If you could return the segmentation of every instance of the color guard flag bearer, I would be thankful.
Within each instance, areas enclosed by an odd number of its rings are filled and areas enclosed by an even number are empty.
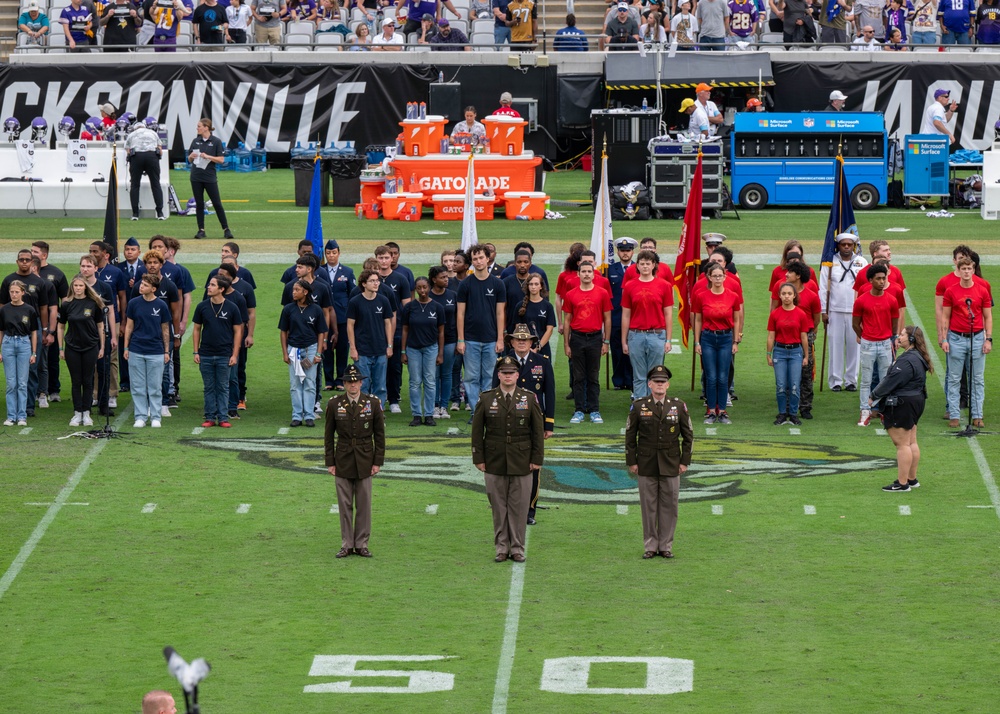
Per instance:
[[[613,256],[613,237],[610,198],[607,169],[606,137],[605,137],[601,160],[601,183],[595,203],[595,211],[590,248],[597,256],[595,271],[605,275],[609,264],[609,256]]]
[[[467,253],[470,248],[478,243],[477,228],[475,213],[475,201],[474,155],[470,152],[468,162],[468,167],[464,202],[461,247],[462,251]]]

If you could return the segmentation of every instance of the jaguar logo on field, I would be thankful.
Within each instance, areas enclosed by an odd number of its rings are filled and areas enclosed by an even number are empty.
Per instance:
[[[689,502],[718,500],[745,495],[758,478],[782,479],[824,477],[895,468],[894,460],[841,450],[831,446],[764,441],[713,441],[710,447],[695,450],[695,461],[681,480],[680,499]],[[541,472],[540,498],[550,502],[608,504],[638,503],[637,481],[626,471],[623,438],[561,435],[546,442],[545,464]],[[468,435],[387,438],[386,462],[377,478],[431,482],[485,492],[482,475],[471,463]],[[255,439],[221,439],[189,438],[181,440],[181,444],[215,451],[224,450],[235,452],[242,461],[272,469],[311,474],[325,474],[322,437],[278,437]]]

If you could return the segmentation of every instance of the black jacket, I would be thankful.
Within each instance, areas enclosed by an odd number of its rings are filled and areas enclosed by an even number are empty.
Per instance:
[[[872,391],[871,396],[872,400],[879,400],[886,396],[892,395],[905,397],[921,395],[926,398],[926,374],[928,370],[928,366],[919,352],[913,349],[907,349],[891,365],[886,376],[879,383],[876,389]]]

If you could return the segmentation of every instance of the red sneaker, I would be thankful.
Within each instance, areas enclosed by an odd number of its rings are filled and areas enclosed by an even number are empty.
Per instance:
[[[223,428],[231,428],[231,423],[228,421],[224,420],[219,422],[219,426]]]
[[[211,420],[206,420],[200,425],[204,428],[209,428],[215,426],[215,422]]]

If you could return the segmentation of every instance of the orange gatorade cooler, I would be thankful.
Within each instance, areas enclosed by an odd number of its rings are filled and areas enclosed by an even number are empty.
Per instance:
[[[529,123],[525,120],[515,117],[491,115],[483,119],[490,145],[490,153],[495,155],[512,156],[520,155],[523,150],[524,127]]]
[[[441,140],[445,135],[444,131],[447,121],[443,116],[435,115],[428,115],[426,119],[414,119],[404,120],[398,123],[403,127],[403,142],[405,154],[409,156],[426,156],[432,153],[440,154]]]
[[[506,219],[518,219],[539,220],[544,219],[545,207],[550,197],[543,192],[516,192],[508,191],[504,195]]]
[[[383,193],[380,197],[384,217],[388,220],[394,220],[413,221],[420,220],[424,196],[423,193],[405,193]]]

